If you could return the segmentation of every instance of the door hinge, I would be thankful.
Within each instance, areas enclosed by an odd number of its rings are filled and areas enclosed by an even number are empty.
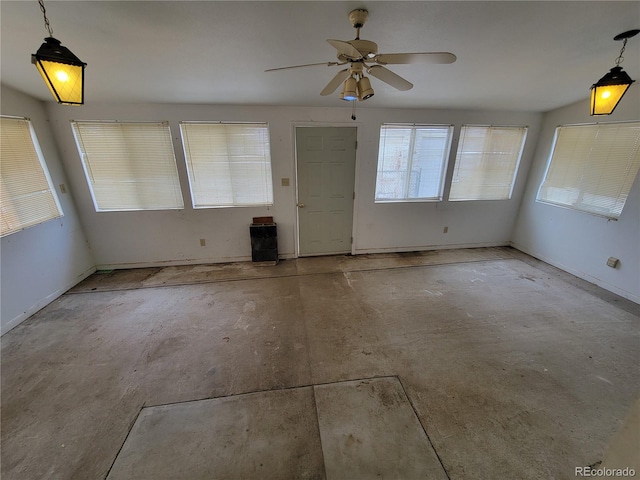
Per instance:
[[[353,238],[352,236],[350,240],[351,244],[353,244]]]
[[[358,146],[358,142],[356,139],[355,144],[355,148],[357,151]]]
[[[355,198],[355,192],[353,192],[353,194],[352,198],[355,200],[356,196]]]

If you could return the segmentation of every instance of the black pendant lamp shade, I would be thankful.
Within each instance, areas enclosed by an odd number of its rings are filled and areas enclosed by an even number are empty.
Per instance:
[[[37,68],[54,97],[58,103],[68,105],[82,105],[84,101],[84,72],[86,65],[67,48],[61,45],[60,41],[52,37],[47,37],[36,53],[32,55],[32,62]]]
[[[634,81],[630,77],[620,66],[614,67],[596,83],[591,88],[590,115],[608,115],[612,113],[626,92]]]
[[[601,115],[610,115],[614,110],[626,92],[634,81],[630,77],[622,68],[620,65],[624,59],[623,54],[625,50],[628,39],[640,33],[640,29],[634,29],[622,33],[614,37],[614,41],[623,41],[623,45],[614,67],[591,87],[590,112],[590,116]]]

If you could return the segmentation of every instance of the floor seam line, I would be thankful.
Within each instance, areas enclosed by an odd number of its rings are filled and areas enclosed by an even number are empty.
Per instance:
[[[399,375],[395,376],[400,384],[403,391],[407,400],[413,411],[424,433],[436,456],[448,480],[452,480],[446,468],[445,467],[440,455],[437,450],[420,418],[416,409],[408,394],[402,381]]]
[[[320,444],[320,454],[322,458],[322,462],[324,470],[324,476],[325,480],[326,480],[327,476],[327,467],[324,455],[324,451],[321,430],[318,410],[316,398],[315,386],[312,386],[311,389],[313,400],[314,409],[316,421],[318,436]]]
[[[117,460],[125,445],[127,440],[131,434],[132,430],[140,415],[145,407],[144,401],[140,408],[130,424],[126,435],[123,441],[115,455],[111,464],[104,478],[106,480],[109,476]]]
[[[211,397],[204,397],[195,399],[164,403],[156,404],[145,404],[142,408],[150,408],[170,406],[196,402],[201,401],[236,397],[264,393],[284,391],[305,388],[314,388],[320,386],[333,385],[357,381],[363,381],[388,378],[396,378],[398,375],[381,375],[375,376],[358,378],[329,382],[315,383],[275,388],[258,390]]]

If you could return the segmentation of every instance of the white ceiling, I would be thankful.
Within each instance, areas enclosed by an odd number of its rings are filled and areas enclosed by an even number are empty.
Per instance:
[[[457,62],[450,65],[399,65],[388,68],[415,84],[411,91],[401,92],[372,78],[376,95],[358,107],[447,108],[504,109],[522,111],[545,111],[587,98],[592,84],[613,67],[622,44],[612,40],[618,33],[640,27],[640,1],[493,1],[332,1],[324,2],[302,1],[45,1],[54,36],[86,63],[86,102],[143,102],[259,105],[345,106],[335,95],[323,97],[318,94],[341,67],[321,66],[265,73],[268,68],[336,60],[335,51],[325,39],[351,40],[356,36],[347,16],[353,8],[368,8],[370,17],[360,36],[376,42],[382,53],[448,51],[457,55]],[[30,58],[47,35],[37,0],[0,1],[1,26],[1,82],[43,100],[52,101]],[[628,41],[623,67],[635,79],[640,79],[640,35]]]

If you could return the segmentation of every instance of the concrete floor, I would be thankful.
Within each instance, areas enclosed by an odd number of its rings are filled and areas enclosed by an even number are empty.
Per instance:
[[[141,269],[95,274],[2,337],[1,479],[35,479],[296,478],[571,479],[577,467],[598,464],[640,392],[640,307],[507,247],[403,254],[322,257],[282,261],[278,266],[260,267],[247,263]]]

